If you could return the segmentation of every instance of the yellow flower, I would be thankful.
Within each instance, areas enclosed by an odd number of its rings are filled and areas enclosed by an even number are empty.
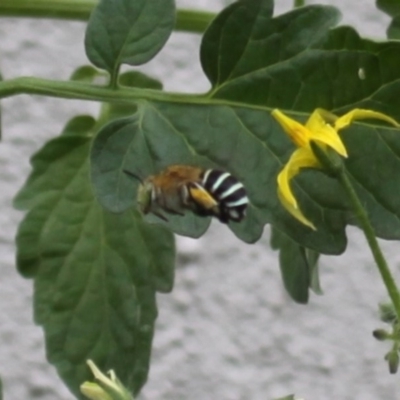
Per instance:
[[[348,156],[347,151],[338,133],[338,131],[347,127],[355,120],[372,118],[385,121],[397,127],[400,126],[394,119],[382,113],[371,110],[355,109],[340,117],[322,109],[316,109],[311,115],[305,125],[298,122],[287,116],[279,110],[276,109],[272,111],[272,116],[276,119],[298,148],[294,152],[285,166],[278,176],[278,196],[283,205],[294,217],[307,226],[315,230],[316,229],[312,222],[305,217],[299,208],[296,200],[290,186],[290,180],[299,173],[302,168],[321,168],[321,165],[311,149],[310,142],[312,141],[319,145],[322,149],[330,147],[340,155],[344,157]]]
[[[98,383],[94,382],[90,382],[86,381],[80,387],[81,393],[91,400],[133,400],[133,397],[130,393],[122,384],[118,379],[115,374],[113,370],[109,371],[110,378],[101,372],[92,360],[87,360],[87,363]]]

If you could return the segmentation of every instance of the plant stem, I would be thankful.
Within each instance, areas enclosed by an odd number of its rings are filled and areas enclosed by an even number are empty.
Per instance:
[[[0,0],[0,16],[23,17],[52,18],[61,19],[86,20],[89,18],[91,11],[97,3],[97,0],[37,0],[33,1],[29,0]]]
[[[113,70],[110,77],[110,82],[109,86],[110,88],[115,90],[118,89],[118,80],[119,76],[120,64],[117,64]]]
[[[210,12],[200,11],[196,11],[184,9],[178,9],[177,12],[177,18],[175,28],[175,30],[179,31],[183,31],[195,33],[203,33],[211,22],[216,16],[216,14]]]
[[[259,106],[251,104],[208,97],[208,94],[186,94],[139,88],[120,86],[115,90],[108,86],[101,86],[82,82],[70,81],[60,81],[31,77],[20,77],[0,82],[0,99],[22,94],[41,95],[58,98],[88,100],[88,101],[111,102],[120,103],[144,101],[164,102],[177,104],[208,105],[216,105],[249,108],[253,110],[270,111],[267,106]]]
[[[98,0],[7,0],[0,0],[0,16],[45,18],[87,21],[92,10],[98,2]],[[203,33],[216,14],[207,12],[181,9],[183,10],[177,10],[177,17],[175,30],[197,33]]]
[[[293,7],[295,8],[300,7],[305,5],[305,0],[294,0],[294,3]]]
[[[345,168],[342,168],[338,176],[340,181],[344,188],[349,198],[356,215],[363,230],[382,278],[394,307],[399,321],[400,319],[400,295],[397,286],[388,266],[385,258],[380,248],[372,226],[369,221],[367,213],[360,201],[360,200],[350,180]]]

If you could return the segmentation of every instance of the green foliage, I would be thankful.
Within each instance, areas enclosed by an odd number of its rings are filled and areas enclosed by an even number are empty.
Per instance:
[[[71,119],[61,136],[46,144],[32,159],[33,172],[16,199],[16,206],[28,211],[19,229],[17,239],[17,262],[20,273],[35,280],[35,320],[44,327],[48,357],[74,393],[90,375],[85,363],[91,357],[102,370],[114,369],[121,381],[137,394],[147,378],[156,311],[156,291],[169,292],[173,284],[174,246],[172,232],[197,238],[207,230],[211,220],[187,212],[185,216],[169,215],[167,222],[152,215],[138,214],[136,198],[138,183],[122,171],[129,170],[143,179],[172,164],[185,164],[229,170],[245,185],[250,201],[247,216],[241,223],[229,223],[228,227],[243,241],[253,243],[259,239],[266,224],[273,226],[272,248],[278,249],[284,286],[296,302],[307,303],[310,289],[321,294],[317,265],[319,254],[341,254],[346,248],[346,225],[357,224],[346,197],[336,180],[317,170],[304,171],[293,183],[295,194],[305,215],[316,225],[316,232],[298,222],[283,208],[277,195],[277,176],[295,148],[269,113],[279,107],[302,123],[315,108],[322,107],[340,115],[354,108],[368,108],[388,114],[400,121],[400,42],[377,43],[363,39],[350,27],[334,28],[340,19],[336,8],[318,5],[302,7],[273,19],[273,0],[242,0],[230,5],[213,20],[202,38],[200,56],[203,69],[211,84],[210,92],[204,94],[190,95],[163,92],[161,83],[137,71],[119,72],[121,64],[140,65],[152,59],[165,44],[175,25],[174,0],[101,0],[90,16],[85,39],[86,54],[94,66],[84,66],[75,71],[68,83],[23,80],[12,82],[0,82],[0,98],[23,92],[104,101],[98,121],[85,115]],[[400,137],[398,129],[375,123],[359,123],[343,131],[341,135],[349,154],[345,164],[350,178],[366,209],[377,237],[400,240],[400,174],[396,173],[400,157]],[[397,16],[398,2],[378,1],[378,6]],[[397,352],[389,361],[392,371],[398,367]],[[111,77],[111,86],[102,86],[105,80]],[[212,17],[207,15],[201,26]]]
[[[393,17],[400,14],[400,1],[398,0],[376,0],[376,3],[377,7],[389,15]]]
[[[392,39],[396,39],[399,40],[400,38],[400,16],[395,16],[397,17],[394,17],[387,30],[387,34],[388,38]]]
[[[400,358],[398,351],[399,350],[392,350],[386,354],[385,359],[388,362],[389,370],[390,373],[393,374],[397,373],[399,364]]]
[[[103,205],[114,212],[120,212],[132,206],[135,202],[138,182],[134,181],[123,172],[124,169],[134,171],[145,177],[156,170],[152,165],[158,161],[162,163],[165,158],[171,160],[175,152],[179,155],[186,150],[186,144],[179,135],[173,134],[167,137],[169,126],[155,108],[148,109],[146,114],[141,105],[138,111],[134,116],[112,122],[101,131],[94,142],[92,149],[92,175],[95,186]],[[174,226],[176,233],[194,236],[200,236],[207,228],[210,222],[209,218],[201,218],[189,213],[184,219],[179,216],[168,216],[168,226]],[[178,160],[183,163],[191,163],[193,160],[188,153],[186,160],[182,158]],[[106,174],[108,179],[103,179]],[[165,146],[160,146],[160,142]]]
[[[16,198],[16,206],[30,210],[21,225],[17,237],[17,263],[21,274],[35,278],[35,319],[45,330],[48,357],[73,392],[78,394],[79,385],[90,376],[85,359],[93,359],[105,370],[113,368],[121,379],[136,393],[143,384],[147,376],[155,318],[157,314],[155,299],[156,290],[166,292],[171,291],[173,280],[174,245],[172,235],[164,228],[145,224],[133,208],[122,214],[112,214],[101,207],[93,197],[89,177],[88,153],[96,126],[95,121],[90,117],[81,116],[71,120],[61,136],[49,142],[32,159],[33,171],[27,183]]]
[[[98,79],[104,78],[108,76],[107,75],[106,73],[90,65],[85,65],[76,69],[73,73],[70,78],[72,81],[76,81],[89,83],[93,83]]]
[[[251,202],[248,218],[242,224],[230,224],[236,235],[247,242],[258,240],[264,223],[270,223],[301,245],[322,253],[340,254],[346,247],[345,225],[356,223],[348,208],[348,204],[336,181],[317,171],[311,171],[296,180],[295,190],[302,208],[318,228],[316,233],[298,223],[282,208],[276,194],[276,176],[294,148],[270,116],[268,107],[281,107],[294,111],[310,111],[319,106],[342,113],[353,107],[373,108],[400,118],[393,96],[397,93],[400,74],[399,43],[376,43],[361,39],[352,28],[329,29],[337,21],[338,13],[334,8],[319,6],[303,7],[267,22],[271,14],[271,1],[236,2],[214,20],[203,38],[201,54],[203,67],[214,86],[209,94],[184,104],[173,102],[142,101],[137,113],[130,120],[118,121],[104,128],[95,140],[92,156],[93,179],[98,200],[110,210],[121,211],[134,203],[134,185],[121,171],[125,167],[145,177],[172,163],[192,163],[207,166],[219,166],[233,172],[246,186]],[[391,173],[398,163],[398,130],[393,128],[361,124],[345,131],[343,138],[351,156],[346,165],[366,206],[378,236],[393,239],[400,237],[398,218],[400,185],[396,174]],[[196,237],[200,234],[197,225],[187,222],[185,234]],[[237,41],[233,32],[241,15],[246,17],[241,24],[241,38]],[[173,231],[183,233],[182,228],[171,221],[168,225]],[[360,67],[365,75],[360,78]]]
[[[234,3],[220,14],[213,22],[203,37],[201,48],[201,60],[203,68],[213,86],[212,97],[243,103],[264,106],[281,107],[286,109],[307,110],[307,103],[303,101],[311,94],[307,89],[309,85],[317,84],[314,78],[305,73],[305,69],[315,68],[320,61],[312,48],[318,45],[327,34],[328,29],[333,27],[338,22],[339,14],[337,10],[331,7],[317,6],[300,8],[276,18],[272,18],[273,0],[258,0]],[[293,98],[297,98],[298,104],[293,103]],[[319,90],[324,86],[319,81]]]
[[[400,25],[399,27],[400,22],[399,18],[400,18],[400,0],[377,0],[376,3],[377,7],[389,15],[393,18],[387,30],[387,37],[391,39],[400,39]]]
[[[380,304],[379,305],[379,313],[380,319],[384,322],[392,325],[396,324],[398,319],[396,315],[395,308],[394,310],[393,304],[389,303],[382,303]]]
[[[299,245],[284,234],[273,228],[271,238],[271,247],[279,251],[279,258],[280,266],[283,282],[287,291],[295,302],[306,304],[308,302],[309,296],[309,288],[313,289],[316,294],[323,294],[319,284],[318,263],[319,253],[313,251],[305,248]]]
[[[154,57],[163,46],[172,32],[175,21],[174,0],[154,0],[150,1],[144,0],[100,0],[98,5],[91,14],[87,28],[85,39],[85,46],[87,55],[91,62],[98,67],[107,71],[112,75],[118,70],[121,64],[140,65]]]
[[[390,303],[380,303],[379,306],[379,313],[381,321],[382,321],[390,325],[390,331],[382,329],[377,329],[372,332],[375,338],[380,341],[385,341],[391,343],[391,349],[385,354],[384,359],[387,362],[389,371],[392,375],[393,374],[397,373],[400,359],[399,353],[400,349],[400,326],[394,305]]]

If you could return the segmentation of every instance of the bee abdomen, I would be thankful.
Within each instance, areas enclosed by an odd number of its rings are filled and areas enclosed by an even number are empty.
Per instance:
[[[205,171],[202,177],[202,184],[207,191],[214,197],[219,204],[220,213],[218,217],[221,221],[226,223],[230,220],[239,221],[243,219],[248,203],[248,199],[246,191],[242,183],[240,182],[228,172],[210,169]]]

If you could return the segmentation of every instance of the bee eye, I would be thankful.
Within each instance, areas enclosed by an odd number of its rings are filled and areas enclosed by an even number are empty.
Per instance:
[[[140,210],[145,214],[146,214],[150,211],[152,202],[153,200],[153,188],[147,184],[141,184],[138,189],[137,200],[138,205]]]

